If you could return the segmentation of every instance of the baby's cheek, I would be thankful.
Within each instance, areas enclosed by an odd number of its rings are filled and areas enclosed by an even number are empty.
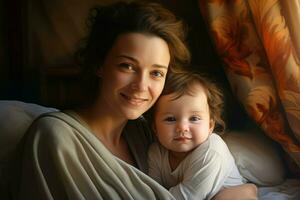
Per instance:
[[[174,135],[174,131],[172,126],[160,126],[159,134],[163,135],[161,136],[163,137],[167,137],[165,138],[169,137],[172,137]]]

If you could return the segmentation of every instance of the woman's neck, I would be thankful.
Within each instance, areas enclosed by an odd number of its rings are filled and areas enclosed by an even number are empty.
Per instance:
[[[123,119],[113,116],[111,112],[107,112],[105,109],[101,109],[99,106],[93,105],[92,106],[86,107],[82,109],[78,109],[77,112],[82,119],[86,122],[90,129],[96,137],[100,139],[102,142],[111,144],[112,145],[119,145],[119,143],[121,139],[121,135],[124,128],[127,122],[127,119],[121,118]]]
[[[126,141],[122,135],[123,130],[128,120],[126,118],[122,118],[112,114],[114,113],[98,105],[93,105],[76,111],[82,119],[86,122],[92,132],[110,152],[117,157],[123,160],[132,165],[135,165],[135,161],[130,152],[128,145]]]

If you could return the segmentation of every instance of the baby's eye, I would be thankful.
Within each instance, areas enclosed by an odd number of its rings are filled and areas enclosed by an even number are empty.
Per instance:
[[[130,71],[134,71],[134,66],[132,64],[128,63],[120,63],[119,66],[120,67],[124,70]]]
[[[175,117],[173,117],[169,116],[171,117],[166,117],[164,120],[164,121],[169,122],[171,122],[176,121]]]
[[[202,119],[198,116],[191,116],[189,120],[195,122],[200,120]]]
[[[157,77],[164,77],[164,73],[162,71],[156,70],[154,71],[152,71],[151,74],[152,76]]]

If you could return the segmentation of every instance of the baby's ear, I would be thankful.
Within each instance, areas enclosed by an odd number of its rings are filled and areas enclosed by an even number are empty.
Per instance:
[[[209,130],[210,134],[214,131],[215,126],[215,122],[212,118],[210,121],[210,126]]]

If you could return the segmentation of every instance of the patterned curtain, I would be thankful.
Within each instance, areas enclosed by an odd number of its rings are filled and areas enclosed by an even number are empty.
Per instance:
[[[300,24],[300,0],[295,0],[198,0],[201,13],[207,24],[213,41],[219,55],[223,60],[225,72],[234,93],[245,108],[248,113],[261,127],[268,136],[280,144],[293,161],[300,167],[300,64],[299,60],[300,56],[300,34],[296,32]]]

